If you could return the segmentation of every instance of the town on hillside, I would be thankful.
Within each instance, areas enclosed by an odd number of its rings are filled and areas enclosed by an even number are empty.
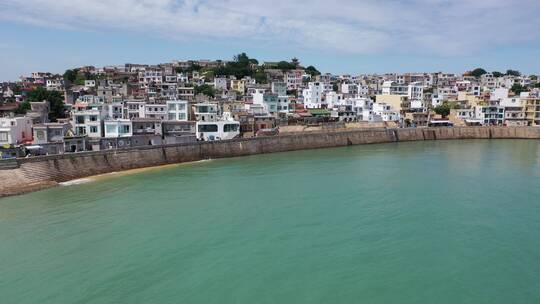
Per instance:
[[[298,59],[276,62],[261,62],[242,53],[229,60],[199,60],[177,61],[158,65],[130,64],[101,67],[85,66],[68,70],[62,75],[44,72],[36,72],[17,81],[0,83],[0,158],[7,158],[82,152],[143,146],[223,140],[261,136],[276,136],[313,130],[352,128],[415,128],[445,126],[540,126],[540,82],[537,75],[524,75],[515,70],[489,72],[480,68],[459,75],[439,72],[350,75],[336,75],[319,72],[315,66],[303,66]]]

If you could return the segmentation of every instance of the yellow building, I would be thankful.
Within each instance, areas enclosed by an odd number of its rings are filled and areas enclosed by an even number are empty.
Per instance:
[[[470,93],[466,92],[458,92],[458,96],[457,100],[461,102],[462,101],[466,101],[467,104],[471,107],[477,106],[486,105],[486,102],[481,98]]]
[[[399,95],[390,94],[386,95],[376,95],[376,102],[379,103],[384,103],[391,106],[394,111],[398,111],[402,114],[407,111],[410,110],[410,101],[409,101],[407,96],[405,95]]]
[[[231,80],[231,89],[239,93],[244,94],[246,89],[245,82],[246,81],[242,79],[240,80]]]
[[[526,118],[528,125],[540,125],[540,97],[529,97],[523,99],[525,108]]]

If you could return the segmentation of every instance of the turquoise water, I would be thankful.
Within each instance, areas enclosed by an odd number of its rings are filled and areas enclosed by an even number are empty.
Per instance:
[[[108,178],[86,184],[62,187],[0,200],[0,303],[384,303],[540,303],[540,141],[513,140],[479,141],[448,141],[384,144],[253,156],[182,165],[130,175]]]

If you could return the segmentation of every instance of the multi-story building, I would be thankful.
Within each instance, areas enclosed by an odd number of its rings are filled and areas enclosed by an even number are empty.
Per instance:
[[[293,70],[289,70],[285,75],[284,79],[287,85],[287,89],[290,90],[298,90],[303,86],[303,82],[305,71],[301,69],[297,69]]]
[[[187,121],[188,119],[188,102],[184,100],[168,100],[166,104],[167,104],[167,119],[173,121]]]
[[[108,119],[104,121],[104,138],[112,138],[131,137],[133,134],[132,121],[128,119]]]
[[[257,105],[261,105],[264,109],[265,112],[270,114],[274,114],[277,112],[278,100],[278,94],[274,93],[267,92],[263,89],[257,89],[252,95],[253,100],[253,104]]]
[[[90,138],[99,138],[103,136],[103,121],[107,116],[105,108],[102,104],[82,104],[78,105],[75,105],[72,110],[72,125],[76,136],[82,136],[86,135]]]
[[[194,105],[194,112],[196,121],[214,121],[218,120],[218,105],[214,103],[199,103]]]
[[[407,95],[408,91],[408,86],[392,81],[385,81],[382,86],[382,92],[381,90],[382,95]]]
[[[530,97],[523,98],[525,108],[527,123],[528,125],[535,126],[540,125],[540,97],[538,96],[528,96]]]
[[[28,117],[23,116],[21,117],[6,117],[0,118],[0,146],[7,145],[16,145],[32,141],[32,120]]]
[[[144,105],[144,118],[149,118],[165,120],[167,116],[167,106],[166,104],[156,103],[147,103],[145,104]]]
[[[323,104],[324,83],[320,82],[310,82],[307,89],[304,89],[302,93],[305,108],[321,108],[326,104]]]

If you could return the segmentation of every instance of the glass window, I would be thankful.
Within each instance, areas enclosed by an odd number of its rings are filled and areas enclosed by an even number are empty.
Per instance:
[[[175,113],[169,113],[168,116],[168,120],[176,120],[176,116]]]
[[[90,129],[90,133],[97,133],[98,131],[98,130],[97,126],[91,126]]]
[[[224,132],[236,132],[238,129],[238,124],[225,124],[224,127]]]
[[[174,104],[170,104],[169,103],[168,108],[170,111],[175,111],[177,107],[176,106],[178,105]]]
[[[8,140],[8,133],[6,132],[0,132],[0,141],[3,141],[4,142]]]
[[[106,125],[106,131],[108,134],[115,133],[116,133],[116,125]]]
[[[198,128],[198,132],[217,132],[218,130],[218,126],[214,124],[212,125],[199,125]]]
[[[122,128],[122,133],[126,134],[129,133],[130,133],[130,126],[128,125],[123,125]]]

